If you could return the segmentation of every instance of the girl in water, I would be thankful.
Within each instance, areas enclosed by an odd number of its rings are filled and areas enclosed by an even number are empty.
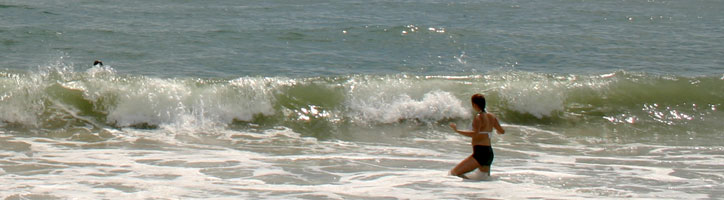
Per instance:
[[[472,138],[472,142],[473,154],[469,156],[461,162],[450,171],[450,174],[466,179],[469,178],[464,174],[475,170],[476,168],[490,177],[490,166],[492,163],[494,157],[491,145],[491,139],[493,128],[495,128],[499,134],[504,134],[505,130],[500,125],[495,115],[485,112],[486,103],[483,94],[474,94],[471,98],[472,106],[476,112],[475,116],[472,123],[472,131],[466,131],[458,130],[455,123],[451,123],[450,126],[454,131],[462,135],[467,136]]]

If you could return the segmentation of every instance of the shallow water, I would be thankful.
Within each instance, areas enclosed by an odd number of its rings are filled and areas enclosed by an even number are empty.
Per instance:
[[[722,85],[720,79],[655,76],[622,72],[598,76],[556,76],[520,72],[468,77],[412,76],[352,76],[329,78],[243,78],[230,80],[214,79],[171,79],[117,75],[112,69],[96,67],[81,73],[60,70],[37,74],[5,76],[6,94],[1,108],[5,111],[1,142],[0,173],[6,188],[0,194],[12,199],[121,198],[342,198],[365,199],[394,198],[429,199],[452,198],[564,198],[721,198],[723,148],[719,141],[722,115],[718,110],[719,104],[706,104],[712,99],[722,99],[721,93],[710,93]],[[472,116],[464,101],[467,91],[487,91],[490,112],[497,113],[507,132],[493,138],[496,157],[493,167],[494,181],[469,182],[447,175],[447,171],[470,153],[469,140],[448,130],[447,122],[457,122],[465,127]],[[685,105],[667,95],[678,90],[692,94]],[[522,187],[526,192],[509,189]],[[630,95],[646,91],[648,95]]]
[[[158,131],[131,131],[114,134],[123,136],[100,142],[70,141],[64,139],[3,136],[3,181],[8,189],[2,192],[8,197],[41,198],[317,198],[353,198],[357,199],[406,198],[436,199],[443,198],[556,198],[570,199],[591,198],[721,198],[721,147],[666,146],[641,143],[621,144],[606,142],[591,142],[586,139],[567,141],[562,134],[526,127],[506,126],[509,132],[495,140],[496,161],[493,168],[494,182],[468,182],[446,175],[447,170],[468,154],[469,148],[463,138],[439,132],[375,143],[350,141],[321,141],[302,136],[285,129],[271,130],[255,133],[228,131],[214,135],[197,136],[159,135]],[[515,191],[510,188],[526,189],[526,193]]]

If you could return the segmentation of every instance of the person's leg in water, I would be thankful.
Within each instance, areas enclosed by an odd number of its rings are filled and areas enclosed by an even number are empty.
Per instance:
[[[450,171],[450,175],[452,175],[460,177],[465,179],[469,179],[468,178],[465,174],[479,168],[483,167],[484,166],[480,166],[478,162],[471,155],[462,161],[457,165]],[[489,165],[488,168],[489,170]]]
[[[474,148],[474,152],[472,156],[478,163],[479,165],[478,169],[485,175],[490,176],[490,167],[494,158],[494,154],[491,146],[487,146],[477,145],[472,148]]]
[[[478,168],[479,170],[482,174],[487,176],[490,177],[490,166],[481,166]]]

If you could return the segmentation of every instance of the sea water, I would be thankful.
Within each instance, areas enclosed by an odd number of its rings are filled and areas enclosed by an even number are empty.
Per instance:
[[[724,43],[724,2],[703,0],[681,1],[639,0],[572,1],[313,1],[104,1],[0,0],[0,198],[11,199],[509,199],[655,198],[678,199],[724,199],[724,112]],[[485,94],[489,111],[498,117],[506,132],[491,138],[495,154],[490,181],[469,182],[447,174],[452,167],[471,154],[470,139],[453,132],[447,125],[452,122],[469,129],[474,113],[468,100],[473,93]],[[94,60],[102,60],[104,65],[91,66]]]

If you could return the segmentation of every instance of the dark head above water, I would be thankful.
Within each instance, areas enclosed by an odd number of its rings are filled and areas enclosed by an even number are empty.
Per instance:
[[[93,66],[94,66],[98,65],[103,66],[103,65],[102,61],[98,60],[95,60],[93,64]]]
[[[471,101],[473,105],[477,106],[477,108],[476,110],[480,111],[485,112],[486,102],[486,101],[483,95],[478,93],[479,94],[475,94],[471,97]]]

